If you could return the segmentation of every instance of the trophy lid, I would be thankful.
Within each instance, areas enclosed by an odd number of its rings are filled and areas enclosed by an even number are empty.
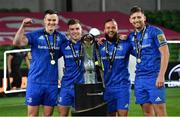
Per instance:
[[[100,31],[96,28],[90,28],[92,29],[88,32],[91,34],[96,37],[97,36],[101,35],[100,34]]]

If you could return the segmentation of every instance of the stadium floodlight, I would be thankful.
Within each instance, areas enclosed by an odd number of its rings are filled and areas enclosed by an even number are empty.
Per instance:
[[[4,92],[5,94],[9,93],[13,93],[22,92],[26,91],[26,89],[12,90],[7,90],[7,54],[11,53],[24,52],[28,52],[31,50],[29,49],[17,49],[13,50],[9,50],[4,52],[4,76],[3,80],[4,78],[3,84]]]

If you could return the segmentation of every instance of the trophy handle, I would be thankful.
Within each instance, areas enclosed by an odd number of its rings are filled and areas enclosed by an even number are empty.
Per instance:
[[[99,50],[99,47],[97,43],[96,43],[95,47],[96,46],[95,50],[96,48],[96,55],[98,63],[97,65],[99,69],[98,69],[100,73],[100,75],[102,82],[103,87],[105,88],[104,75],[104,69],[101,57]]]

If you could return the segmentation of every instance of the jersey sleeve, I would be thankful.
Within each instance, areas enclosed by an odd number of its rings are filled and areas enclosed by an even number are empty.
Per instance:
[[[133,49],[134,47],[134,39],[132,31],[128,36],[128,40],[127,38],[130,48],[130,54],[134,56],[136,56],[135,50]]]
[[[160,47],[167,44],[167,41],[165,35],[161,29],[157,28],[155,28],[154,31],[154,36],[153,37],[155,38],[153,38],[155,42],[155,44],[158,46],[156,47]]]
[[[28,44],[31,45],[33,45],[34,41],[34,37],[33,39],[34,35],[34,32],[29,32],[24,35],[26,36],[28,40]]]
[[[59,33],[61,34],[61,39],[62,43],[64,43],[68,41],[69,40],[65,33],[61,33],[63,32]]]

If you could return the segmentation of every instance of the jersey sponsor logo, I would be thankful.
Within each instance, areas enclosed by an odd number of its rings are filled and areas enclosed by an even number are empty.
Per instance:
[[[158,102],[159,102],[163,100],[159,97],[157,97],[155,101]]]
[[[118,46],[117,50],[123,51],[121,50],[123,50],[123,46],[119,45]],[[104,46],[101,50],[101,51],[105,51],[105,47]]]
[[[38,49],[49,49],[47,48],[49,47],[45,46],[38,45]]]
[[[65,58],[73,58],[73,55],[65,55]]]
[[[124,56],[116,56],[115,59],[124,59],[126,57]],[[101,58],[104,60],[108,59],[107,58],[106,56]]]
[[[151,47],[151,44],[144,44],[146,45],[142,45],[142,48]]]
[[[165,35],[164,34],[161,34],[157,35],[158,40],[160,44],[165,42],[166,40]]]
[[[115,59],[124,59],[126,57],[124,56],[116,56]]]
[[[50,49],[46,46],[44,46],[38,45],[38,49]],[[61,48],[59,47],[55,47],[55,50],[59,50]]]

